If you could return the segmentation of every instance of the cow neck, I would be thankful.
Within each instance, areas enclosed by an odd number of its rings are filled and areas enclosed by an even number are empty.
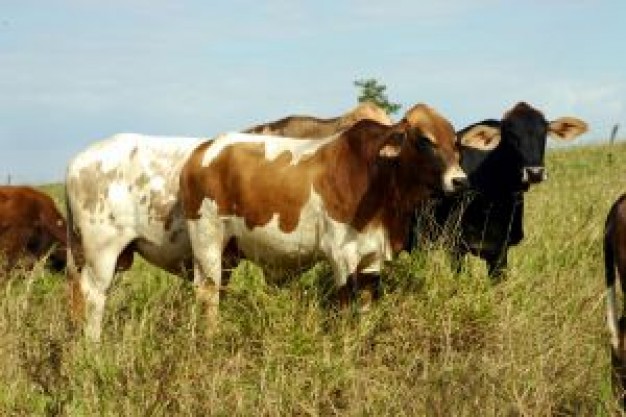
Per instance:
[[[379,152],[396,127],[390,127],[368,121],[359,124],[345,132],[338,146],[338,160],[335,169],[328,179],[333,184],[339,195],[337,208],[328,207],[332,217],[349,224],[359,231],[372,227],[382,227],[387,230],[394,250],[400,250],[403,246],[407,233],[412,211],[419,200],[423,199],[429,192],[426,188],[415,181],[415,177],[401,170],[406,164],[400,159],[388,160],[380,157]]]

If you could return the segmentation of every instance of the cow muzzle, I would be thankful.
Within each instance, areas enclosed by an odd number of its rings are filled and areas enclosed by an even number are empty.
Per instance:
[[[448,194],[452,194],[457,193],[466,189],[469,187],[469,181],[464,171],[459,167],[454,167],[449,169],[444,175],[443,180],[443,189],[444,193]]]
[[[522,184],[535,184],[543,181],[547,179],[547,172],[544,167],[524,167],[522,170]]]

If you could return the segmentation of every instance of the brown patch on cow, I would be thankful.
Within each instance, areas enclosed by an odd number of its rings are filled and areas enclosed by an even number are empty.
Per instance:
[[[264,135],[272,135],[297,138],[322,138],[330,136],[340,130],[341,122],[340,118],[321,119],[309,116],[299,115],[294,115],[272,122],[252,127],[242,131],[248,133]]]
[[[266,160],[264,145],[246,143],[225,147],[222,151],[206,168],[202,166],[203,151],[194,152],[183,170],[182,179],[187,184],[181,188],[181,192],[188,197],[185,209],[186,217],[193,218],[198,216],[201,203],[205,197],[215,201],[220,215],[234,215],[244,219],[249,229],[267,224],[277,213],[279,228],[286,233],[293,231],[299,222],[300,210],[310,197],[312,178],[317,171],[315,167],[317,162],[314,158],[305,158],[296,165],[291,165],[292,155],[285,151],[272,160]],[[190,184],[191,179],[189,175],[192,171],[199,173],[206,181]],[[232,166],[246,167],[245,170],[235,172],[228,168]],[[192,195],[182,189],[189,191],[195,189]]]
[[[116,169],[107,171],[103,171],[102,166],[102,162],[99,161],[94,164],[80,169],[76,178],[70,176],[67,180],[67,186],[72,195],[82,195],[82,209],[92,213],[104,211],[104,201],[108,193],[110,184],[121,179],[124,174]],[[86,178],[90,179],[86,181],[80,180]]]
[[[245,133],[250,133],[264,135],[272,135],[295,138],[326,138],[351,127],[358,122],[362,120],[372,120],[385,125],[391,125],[392,121],[383,109],[371,102],[364,102],[359,105],[342,116],[325,119],[303,115],[292,115],[276,121],[258,125],[243,131]]]
[[[399,250],[404,244],[411,213],[418,202],[429,197],[433,190],[440,189],[442,172],[447,164],[458,163],[458,153],[454,147],[455,134],[451,124],[427,106],[419,105],[413,107],[404,119],[394,126],[387,126],[368,120],[361,121],[313,153],[292,164],[292,156],[287,150],[271,160],[266,159],[264,145],[260,143],[240,143],[227,146],[205,167],[202,162],[210,143],[202,144],[192,153],[181,173],[181,194],[186,218],[199,219],[201,203],[206,199],[215,201],[220,215],[230,215],[243,218],[248,229],[265,225],[277,215],[279,228],[286,233],[293,231],[298,224],[303,207],[310,198],[311,188],[320,196],[329,215],[338,222],[349,224],[360,231],[369,226],[382,224],[389,231],[394,249]],[[402,142],[400,155],[393,162],[379,157],[380,149],[388,143]],[[423,140],[431,140],[433,149],[423,148]],[[436,140],[426,139],[429,135]]]
[[[0,252],[6,261],[4,269],[9,270],[20,264],[30,268],[40,259],[50,253],[47,265],[56,270],[64,269],[66,262],[65,249],[67,245],[66,225],[53,200],[47,195],[30,187],[0,186]]]

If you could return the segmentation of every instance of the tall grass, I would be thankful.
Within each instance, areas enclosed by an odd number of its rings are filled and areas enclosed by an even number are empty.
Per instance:
[[[140,262],[116,279],[109,296],[101,346],[90,346],[68,323],[64,277],[37,270],[31,273],[17,272],[0,280],[0,410],[3,415],[135,416],[208,415],[324,415],[496,416],[621,415],[611,395],[608,346],[604,320],[603,277],[600,244],[604,218],[612,201],[626,188],[626,145],[614,146],[611,163],[603,146],[553,151],[546,156],[550,179],[527,194],[525,240],[510,252],[510,271],[505,281],[494,285],[486,278],[484,265],[474,257],[460,275],[453,274],[444,251],[435,248],[426,252],[401,255],[384,273],[384,296],[368,313],[336,312],[332,306],[329,269],[325,264],[280,284],[248,262],[239,265],[221,305],[219,331],[210,337],[206,336],[190,284]],[[45,189],[60,197],[58,187]]]

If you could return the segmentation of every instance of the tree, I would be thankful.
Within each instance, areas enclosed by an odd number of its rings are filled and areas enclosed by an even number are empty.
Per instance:
[[[354,81],[354,85],[360,89],[360,93],[358,97],[358,102],[360,103],[370,101],[382,108],[387,114],[394,114],[400,109],[401,105],[396,103],[389,102],[387,95],[384,93],[387,87],[383,84],[379,84],[377,80],[373,78],[368,79],[363,79]]]

